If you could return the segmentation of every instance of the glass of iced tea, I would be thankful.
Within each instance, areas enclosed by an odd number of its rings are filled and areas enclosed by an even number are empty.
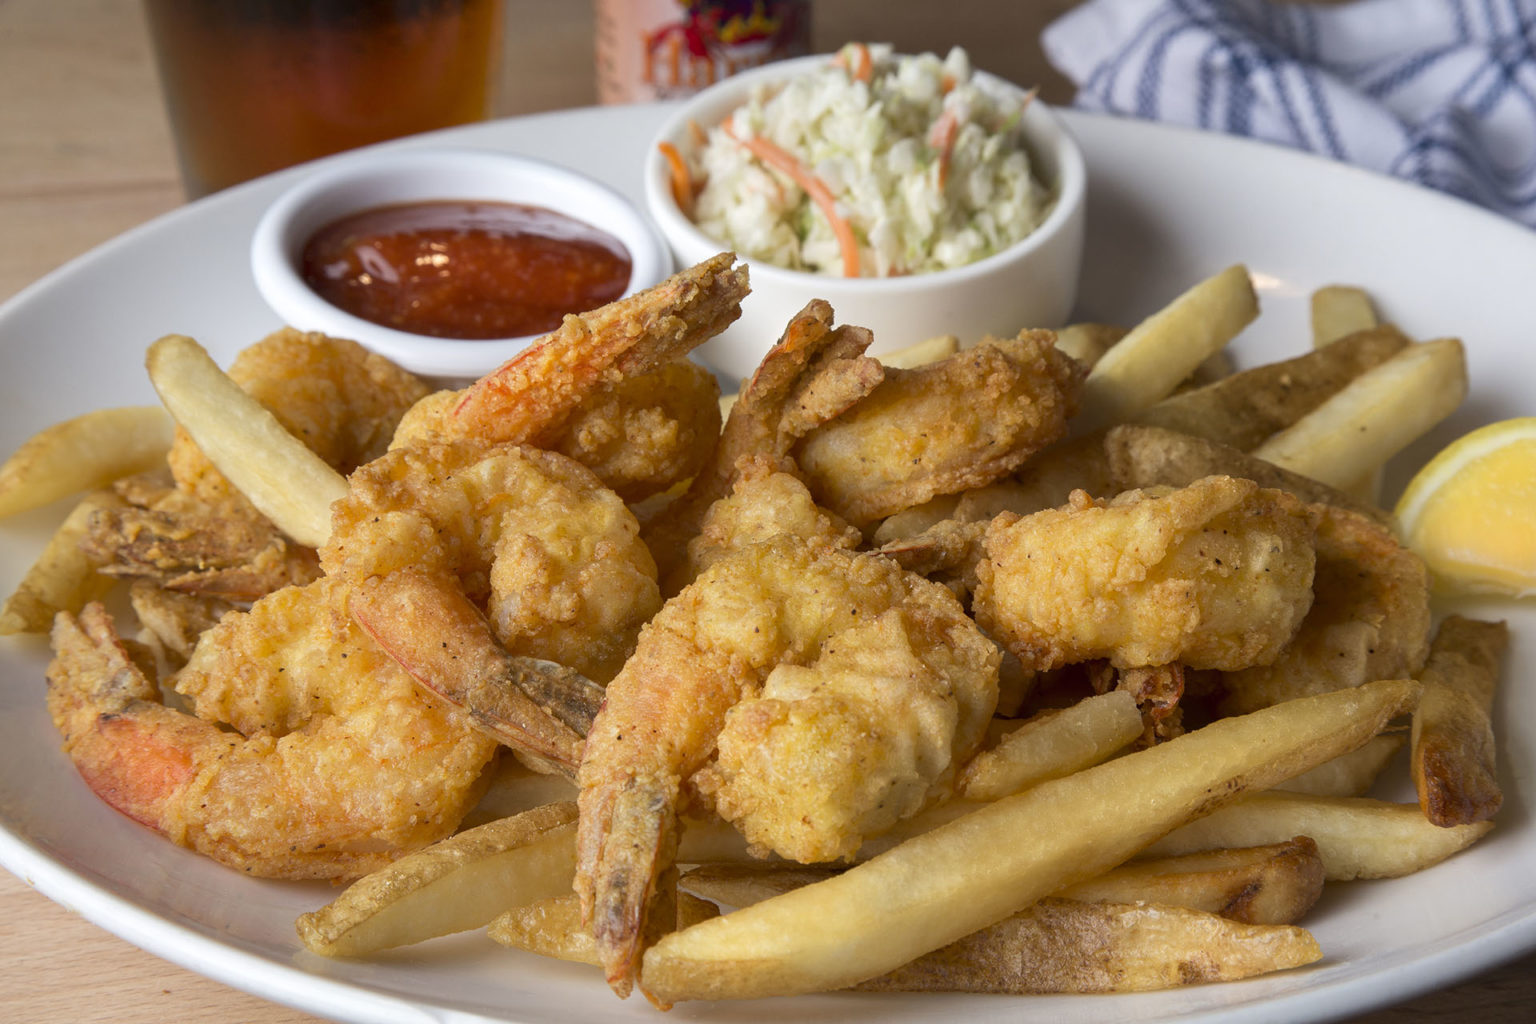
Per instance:
[[[502,42],[503,0],[144,0],[186,193],[194,198],[300,162],[374,142],[482,119],[493,113]]]

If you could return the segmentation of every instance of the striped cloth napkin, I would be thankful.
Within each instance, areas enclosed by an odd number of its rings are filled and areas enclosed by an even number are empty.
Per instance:
[[[1249,0],[1090,0],[1050,24],[1041,37],[1048,59],[1078,87],[1075,107],[1231,133],[1296,147],[1423,184],[1536,226],[1536,0],[1360,0],[1342,5],[1315,5]]]

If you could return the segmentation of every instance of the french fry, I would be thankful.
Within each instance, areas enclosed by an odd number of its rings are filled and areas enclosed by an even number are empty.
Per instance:
[[[996,801],[829,879],[663,937],[644,954],[641,985],[661,1005],[688,999],[759,997],[840,989],[877,976],[1002,919],[1066,885],[1085,880],[1130,858],[1160,835],[1252,789],[1273,785],[1361,744],[1416,701],[1418,684],[1410,680],[1385,680],[1218,721],[1169,741]]]
[[[104,487],[117,479],[149,470],[163,461],[173,439],[173,423],[161,407],[137,406],[95,410],[50,426],[24,442],[0,468],[0,518],[42,506],[79,492]]]
[[[282,426],[272,414],[233,382],[192,338],[170,334],[151,345],[146,360],[151,381],[168,410],[213,464],[272,522],[300,544],[320,547],[330,533],[330,505],[347,492],[346,480]]]
[[[1286,360],[1266,363],[1233,374],[1211,384],[1171,396],[1131,417],[1133,421],[1210,439],[1249,452],[1277,432],[1293,424],[1366,370],[1373,368],[1404,349],[1410,341],[1395,328],[1387,327],[1348,337],[1329,347]]]
[[[1266,440],[1252,454],[1276,465],[1341,489],[1351,486],[1385,464],[1387,460],[1449,415],[1466,396],[1467,376],[1464,348],[1458,339],[1448,338],[1413,344],[1386,362],[1365,372],[1298,421]]]
[[[1430,655],[1420,677],[1424,687],[1423,701],[1413,716],[1410,765],[1421,809],[1430,822],[1443,827],[1463,825],[1492,818],[1502,804],[1502,791],[1498,782],[1491,711],[1508,636],[1506,623],[1479,621],[1452,614],[1442,622],[1431,647]]]
[[[1147,848],[1148,855],[1165,856],[1233,846],[1259,845],[1302,833],[1316,841],[1328,881],[1398,877],[1435,865],[1474,843],[1493,827],[1490,821],[1444,828],[1430,824],[1416,804],[1392,802],[1359,797],[1324,797],[1276,790],[1252,795],[1173,832]]]
[[[1142,902],[1182,907],[1212,913],[1249,924],[1290,924],[1300,919],[1319,899],[1325,880],[1323,863],[1314,841],[1304,835],[1283,842],[1255,847],[1221,849],[1159,859],[1133,861],[1100,876],[1059,891],[1056,896],[1086,902]]]
[[[487,936],[502,945],[562,960],[598,966],[600,962],[591,929],[582,922],[579,901],[573,892],[507,910],[492,921],[487,928]],[[707,900],[686,892],[679,892],[676,904],[676,928],[684,928],[719,915],[719,908]]]
[[[296,926],[300,938],[308,950],[328,957],[354,957],[484,926],[506,909],[570,892],[575,862],[576,805],[568,802],[546,806],[470,829],[402,858],[352,884],[328,905],[299,917]]]
[[[1379,320],[1369,293],[1357,287],[1342,285],[1331,285],[1318,288],[1311,294],[1310,305],[1311,326],[1314,347],[1321,348],[1351,334],[1378,326]]]
[[[101,598],[112,587],[113,579],[96,573],[97,563],[80,548],[80,540],[86,533],[95,510],[124,504],[110,491],[99,491],[88,495],[73,509],[53,535],[38,558],[28,570],[15,590],[0,607],[0,635],[23,633],[43,634],[49,632],[55,615],[62,610],[77,612],[89,601]]]
[[[1210,475],[1226,475],[1254,480],[1262,486],[1286,491],[1310,503],[1325,503],[1356,511],[1386,525],[1390,518],[1383,510],[1348,493],[1278,467],[1229,445],[1147,424],[1131,424],[1114,427],[1105,436],[1105,450],[1117,489],[1145,488],[1157,485],[1184,486]]]
[[[1015,793],[1047,779],[1062,777],[1102,761],[1128,746],[1143,733],[1143,722],[1134,697],[1127,691],[1117,690],[1083,699],[1070,707],[1045,712],[1017,726],[990,749],[975,756],[960,773],[956,792],[966,800],[987,801]]]
[[[1132,861],[1089,880],[1061,889],[1054,896],[1082,902],[1153,903],[1215,913],[1250,924],[1287,924],[1295,922],[1318,900],[1324,881],[1322,863],[1314,842],[1305,836],[1260,847],[1217,850],[1155,860]],[[841,868],[799,865],[709,864],[685,871],[679,886],[719,904],[740,908],[834,876]]]
[[[860,991],[912,991],[1016,994],[1148,992],[1192,984],[1234,980],[1302,966],[1320,960],[1323,952],[1309,932],[1294,926],[1245,924],[1203,911],[1153,904],[1087,903],[1049,897],[1019,913],[857,986]]]
[[[942,360],[958,352],[960,348],[959,339],[953,335],[941,335],[897,349],[882,353],[876,355],[883,366],[901,368],[913,368]]]
[[[1120,341],[1129,333],[1128,329],[1117,325],[1083,322],[1064,326],[1056,331],[1056,347],[1076,359],[1090,370],[1107,351]]]
[[[1236,264],[1194,286],[1136,326],[1097,361],[1084,382],[1077,421],[1078,432],[1085,433],[1131,418],[1173,392],[1202,362],[1222,348],[1258,315],[1258,303],[1247,269]]]
[[[1360,796],[1366,793],[1407,741],[1407,735],[1402,730],[1378,735],[1356,750],[1333,759],[1276,787],[1284,791],[1323,796]]]
[[[1370,296],[1363,290],[1352,286],[1334,285],[1316,289],[1311,298],[1311,317],[1314,348],[1321,348],[1359,331],[1370,330],[1378,326],[1379,320]],[[1372,504],[1380,502],[1382,475],[1379,469],[1343,489]]]

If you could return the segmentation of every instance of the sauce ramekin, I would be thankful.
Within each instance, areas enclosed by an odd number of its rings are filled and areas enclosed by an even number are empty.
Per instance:
[[[355,340],[413,372],[431,377],[462,378],[486,374],[525,348],[540,335],[482,340],[444,339],[383,326],[351,314],[320,297],[302,278],[300,260],[304,245],[317,230],[345,215],[381,205],[439,200],[469,200],[516,203],[546,208],[591,224],[618,239],[630,253],[631,272],[625,296],[652,286],[673,272],[672,254],[649,220],[619,193],[577,172],[549,163],[515,155],[468,149],[412,149],[389,153],[358,153],[325,161],[278,198],[262,216],[252,237],[250,259],[255,282],[265,301],[289,326]]]

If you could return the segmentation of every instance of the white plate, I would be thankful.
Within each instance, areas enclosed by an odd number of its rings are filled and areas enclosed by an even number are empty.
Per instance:
[[[1398,486],[1408,464],[1461,430],[1498,418],[1536,413],[1536,346],[1531,343],[1530,289],[1536,278],[1536,235],[1453,200],[1319,160],[1249,143],[1142,124],[1068,114],[1091,162],[1089,242],[1081,315],[1124,323],[1150,311],[1201,277],[1236,261],[1246,262],[1259,281],[1265,313],[1238,344],[1248,358],[1296,354],[1307,348],[1306,295],[1317,284],[1344,281],[1370,288],[1387,316],[1418,337],[1458,334],[1468,343],[1473,396],[1452,422],[1394,466]],[[656,1020],[643,1000],[616,1001],[592,970],[503,951],[478,934],[453,937],[364,962],[329,962],[301,951],[292,919],[330,897],[329,887],[252,881],[173,846],[108,809],[85,789],[62,754],[43,708],[44,643],[7,637],[0,645],[0,862],[57,901],[147,950],[233,986],[336,1019],[358,1022]],[[1531,605],[1488,603],[1476,612],[1510,619],[1515,633],[1499,714],[1506,802],[1496,833],[1460,857],[1411,878],[1335,887],[1309,921],[1327,955],[1320,965],[1265,979],[1141,996],[1052,998],[838,995],[736,1004],[683,1004],[671,1020],[847,1020],[1094,1021],[1323,1019],[1359,1011],[1442,985],[1536,946],[1536,826],[1530,821],[1530,781],[1536,757],[1536,614]],[[94,407],[155,401],[142,369],[143,350],[159,334],[178,331],[201,339],[221,362],[277,324],[256,295],[245,264],[248,238],[262,208],[296,172],[287,172],[196,203],[108,244],[27,290],[0,311],[0,451],[8,452],[40,427]],[[538,116],[440,133],[434,140],[535,155],[590,172],[639,202],[640,153],[670,107],[661,105]],[[0,588],[9,591],[41,547],[61,509],[55,507],[0,524]]]

